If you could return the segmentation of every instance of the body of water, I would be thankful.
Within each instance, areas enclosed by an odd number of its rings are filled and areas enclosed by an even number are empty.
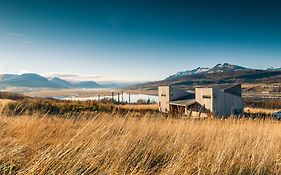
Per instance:
[[[130,94],[130,101],[131,103],[135,103],[139,100],[143,100],[146,101],[150,100],[151,103],[158,103],[158,96],[153,95],[139,94]],[[82,97],[78,97],[74,96],[76,97],[64,97],[58,98],[64,100],[82,101],[93,100],[112,99],[112,96],[102,96]],[[120,93],[119,97],[119,101],[121,102],[129,102],[129,94],[125,93],[123,95],[123,101],[122,100],[122,96]],[[114,95],[114,100],[118,101],[118,95]]]

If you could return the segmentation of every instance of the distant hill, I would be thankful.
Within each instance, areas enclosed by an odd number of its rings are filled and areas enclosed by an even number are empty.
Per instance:
[[[59,85],[66,88],[73,88],[73,84],[65,80],[61,79],[57,77],[54,78],[50,80],[50,81]]]
[[[26,74],[19,75],[12,77],[8,79],[7,78],[5,79],[0,82],[2,86],[8,86],[23,87],[40,88],[38,87],[53,88],[64,88],[58,84],[55,83],[50,81],[46,78],[37,74],[30,73],[26,73]]]
[[[73,84],[75,86],[73,87],[80,88],[103,88],[103,86],[93,81],[84,81],[82,82],[81,82]]]
[[[39,88],[102,88],[103,86],[95,82],[91,81],[80,82],[76,83],[72,83],[62,79],[56,77],[50,80],[40,75],[32,73],[27,73],[25,74],[20,75],[8,74],[2,74],[0,77],[0,88],[11,87],[18,87]]]
[[[16,100],[28,98],[29,98],[31,97],[27,97],[21,94],[15,93],[14,92],[0,91],[0,99],[3,99]]]
[[[114,83],[107,83],[103,85],[105,88],[122,88],[134,85],[141,84],[137,82],[116,82]]]
[[[1,74],[0,77],[0,81],[3,80],[8,80],[14,78],[18,76],[17,74]]]
[[[211,68],[206,68],[202,71],[197,71],[201,67],[188,71],[182,71],[168,77],[164,80],[146,83],[140,85],[128,87],[131,89],[156,89],[160,85],[171,85],[187,87],[191,86],[202,85],[214,84],[233,83],[251,83],[256,82],[260,83],[277,82],[281,82],[281,69],[269,69],[263,70],[247,68],[242,66],[234,65],[227,63],[222,64],[218,64]]]
[[[60,85],[61,86],[65,87],[66,88],[103,88],[104,86],[97,83],[93,81],[85,81],[73,83],[67,81],[57,77],[54,78],[49,81],[51,81]]]
[[[267,69],[267,70],[273,71],[280,70],[281,72],[281,67],[272,67]]]

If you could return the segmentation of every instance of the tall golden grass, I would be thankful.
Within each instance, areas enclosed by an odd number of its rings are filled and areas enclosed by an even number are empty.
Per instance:
[[[159,108],[158,104],[125,104],[123,105],[117,105],[119,108],[129,110],[148,110],[155,111],[159,110]]]
[[[142,117],[132,117],[132,113],[125,115],[98,114],[89,119],[66,119],[58,117],[37,115],[29,116],[0,117],[0,174],[119,174],[281,174],[281,123],[274,120],[226,119],[221,120],[217,119],[196,120],[165,118],[152,113],[148,113]]]
[[[248,107],[244,108],[244,111],[248,113],[253,113],[251,114],[259,113],[272,114],[272,113],[280,111],[281,109],[271,109],[257,108],[253,108]]]

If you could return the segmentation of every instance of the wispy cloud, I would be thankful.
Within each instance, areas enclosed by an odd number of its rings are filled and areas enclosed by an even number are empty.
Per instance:
[[[13,45],[17,44],[23,46],[28,46],[32,44],[33,43],[28,37],[26,34],[13,32],[3,32],[5,33],[0,33],[0,38],[4,44],[1,44],[0,42],[0,47],[3,47],[9,45]]]
[[[45,76],[49,78],[58,77],[65,80],[72,81],[95,81],[100,82],[111,81],[111,79],[109,78],[97,75],[87,75],[83,74],[69,73],[52,72],[50,73],[46,73],[42,75]]]
[[[22,33],[6,32],[4,33],[0,33],[0,35],[5,36],[19,37],[26,37],[26,35]]]
[[[19,37],[26,37],[26,35],[21,33],[7,32],[3,32],[5,33],[0,33],[0,35],[5,36]]]

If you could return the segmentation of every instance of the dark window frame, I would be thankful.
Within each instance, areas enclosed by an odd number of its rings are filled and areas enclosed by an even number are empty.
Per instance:
[[[203,95],[203,99],[211,99],[211,96],[209,95]]]

